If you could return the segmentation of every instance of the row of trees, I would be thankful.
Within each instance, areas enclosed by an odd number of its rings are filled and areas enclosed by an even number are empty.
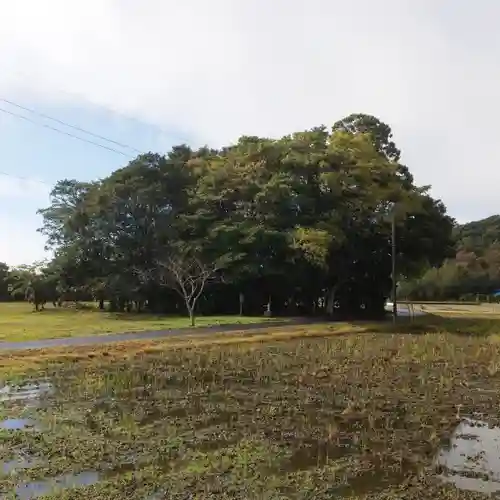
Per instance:
[[[43,262],[11,268],[7,264],[0,262],[0,301],[16,301],[29,300],[37,310],[44,306],[45,303],[51,302],[55,305],[61,306],[64,300],[93,299],[83,289],[79,290],[73,290],[65,289],[59,277],[53,273],[49,263]]]
[[[331,129],[320,127],[279,138],[241,137],[237,143],[217,150],[206,147],[194,150],[185,145],[175,147],[166,155],[150,153],[141,155],[103,180],[89,183],[66,179],[58,182],[51,193],[51,205],[39,211],[44,219],[42,231],[55,255],[40,276],[57,281],[58,289],[86,294],[118,311],[147,309],[155,312],[177,313],[186,308],[193,317],[195,309],[205,314],[238,313],[242,304],[245,314],[261,314],[266,307],[274,314],[304,314],[323,313],[354,316],[383,314],[383,304],[391,289],[391,224],[394,216],[397,232],[397,266],[400,279],[416,276],[429,266],[439,265],[452,251],[452,221],[441,202],[428,195],[428,187],[417,187],[407,167],[400,163],[400,152],[392,140],[391,128],[370,115],[352,115],[336,123]]]
[[[6,263],[0,262],[0,301],[24,300],[28,284],[32,282],[37,274],[36,270],[37,266],[36,265],[24,266],[17,268],[10,268]]]
[[[500,216],[493,216],[486,219],[455,227],[454,234],[456,241],[456,254],[454,258],[448,259],[439,267],[429,269],[425,274],[417,279],[410,280],[402,285],[399,291],[401,297],[417,300],[471,300],[492,298],[493,294],[500,290]]]

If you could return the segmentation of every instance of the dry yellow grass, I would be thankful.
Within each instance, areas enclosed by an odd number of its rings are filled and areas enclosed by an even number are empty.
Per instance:
[[[177,335],[162,339],[145,341],[139,340],[88,346],[62,347],[6,352],[0,352],[0,374],[9,378],[45,368],[49,365],[54,368],[70,363],[93,364],[110,363],[114,360],[138,357],[162,351],[183,348],[197,348],[205,346],[218,346],[255,343],[285,341],[297,338],[324,337],[335,335],[354,333],[360,333],[370,330],[369,325],[357,325],[346,323],[335,323],[333,324],[319,324],[304,326],[291,326],[275,327],[255,332],[235,332],[205,335],[207,334]]]
[[[415,304],[416,307],[427,313],[447,317],[464,317],[462,316],[482,318],[483,317],[496,318],[500,319],[500,304],[486,304],[478,303],[477,305],[465,304],[434,304],[426,303],[424,304]]]

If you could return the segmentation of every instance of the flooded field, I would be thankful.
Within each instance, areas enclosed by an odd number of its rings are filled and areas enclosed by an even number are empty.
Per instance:
[[[488,338],[446,334],[423,335],[368,333],[329,337],[303,338],[263,343],[156,349],[116,354],[102,350],[68,358],[65,363],[50,364],[0,387],[0,498],[32,498],[113,499],[319,499],[342,498],[383,500],[410,499],[482,499],[500,493],[500,344]]]
[[[496,426],[490,426],[484,422],[468,419],[464,419],[456,428],[451,438],[449,447],[441,450],[437,458],[437,465],[443,480],[451,483],[462,489],[490,493],[500,492],[500,428]]]

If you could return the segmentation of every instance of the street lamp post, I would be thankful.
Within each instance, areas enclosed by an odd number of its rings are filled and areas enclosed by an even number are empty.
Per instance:
[[[391,231],[391,257],[392,271],[391,275],[392,281],[392,294],[393,316],[393,322],[396,323],[397,317],[397,301],[396,294],[397,290],[396,273],[396,214],[395,203],[392,210]]]

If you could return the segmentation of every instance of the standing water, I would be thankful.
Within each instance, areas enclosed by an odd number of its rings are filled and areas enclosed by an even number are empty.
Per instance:
[[[480,421],[467,419],[461,422],[455,430],[451,438],[449,449],[442,449],[436,459],[437,468],[440,473],[439,478],[444,481],[453,484],[459,489],[489,494],[500,491],[500,427],[490,427],[485,423]]]

